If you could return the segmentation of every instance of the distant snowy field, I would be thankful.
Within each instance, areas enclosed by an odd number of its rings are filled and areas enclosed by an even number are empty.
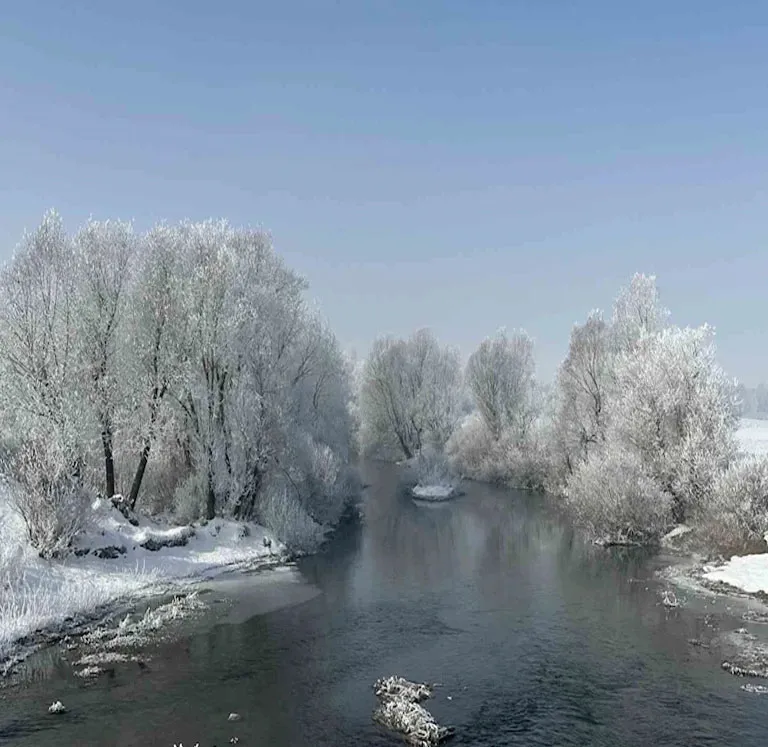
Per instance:
[[[108,502],[96,501],[92,507],[89,530],[75,542],[78,549],[116,547],[126,548],[126,552],[115,559],[101,559],[92,555],[57,561],[42,560],[27,542],[24,523],[10,505],[4,493],[0,492],[0,674],[5,659],[11,654],[17,640],[36,631],[56,626],[68,617],[91,614],[101,607],[123,599],[138,599],[172,583],[209,576],[236,564],[248,564],[281,553],[284,549],[274,536],[258,525],[245,525],[216,518],[205,526],[196,526],[186,545],[151,551],[140,546],[150,540],[159,543],[190,533],[189,527],[174,527],[142,518],[135,528]]]
[[[741,450],[746,453],[757,454],[761,455],[768,454],[768,420],[746,419],[741,420],[736,436]]]

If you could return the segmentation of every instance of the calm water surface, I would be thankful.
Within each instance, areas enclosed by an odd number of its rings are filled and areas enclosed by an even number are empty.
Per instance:
[[[224,582],[217,590],[236,601],[226,618],[152,652],[149,670],[119,669],[114,677],[84,685],[51,653],[45,680],[0,693],[0,744],[48,745],[225,745],[236,735],[242,747],[398,745],[371,722],[373,680],[394,672],[414,679],[444,683],[428,706],[439,721],[458,728],[453,745],[582,745],[734,745],[744,747],[768,744],[768,698],[741,692],[742,681],[720,671],[721,652],[691,647],[687,639],[712,635],[712,624],[728,630],[742,624],[726,614],[705,615],[700,602],[676,611],[661,607],[653,574],[660,561],[637,552],[599,550],[588,546],[534,496],[470,484],[466,496],[442,506],[420,506],[398,494],[395,469],[386,465],[368,464],[365,524],[342,531],[323,554],[303,560],[296,571]],[[44,711],[55,697],[65,701],[71,713],[57,719]],[[243,714],[242,722],[227,723],[230,710]]]

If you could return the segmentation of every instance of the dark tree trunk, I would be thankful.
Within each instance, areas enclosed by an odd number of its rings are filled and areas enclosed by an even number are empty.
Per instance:
[[[151,446],[151,438],[146,438],[144,442],[139,461],[131,488],[128,502],[132,512],[135,508],[143,479],[148,462]]]
[[[214,486],[213,461],[213,453],[209,444],[207,451],[208,460],[207,473],[207,484],[206,507],[205,519],[212,520],[215,516],[216,502],[216,498]]]
[[[129,503],[131,510],[134,510],[136,505],[151,449],[154,432],[154,428],[157,418],[160,402],[166,391],[166,384],[159,388],[155,387],[153,391],[150,413],[149,433],[144,440],[142,449],[129,496]]]
[[[252,474],[248,486],[239,497],[235,505],[233,513],[235,518],[239,520],[252,520],[255,509],[256,503],[263,479],[263,472],[257,467],[253,467]]]
[[[110,498],[115,495],[115,474],[112,435],[110,423],[105,422],[102,429],[102,438],[105,466],[106,497]]]

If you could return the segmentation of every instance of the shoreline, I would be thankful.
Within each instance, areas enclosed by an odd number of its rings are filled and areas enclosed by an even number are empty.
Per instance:
[[[140,608],[166,598],[185,598],[197,592],[196,587],[209,580],[228,574],[241,574],[260,573],[288,567],[301,555],[286,551],[266,558],[256,553],[252,558],[209,566],[189,575],[151,580],[129,593],[116,597],[93,609],[63,617],[18,638],[9,647],[0,660],[0,684],[11,684],[17,671],[30,657],[43,650],[57,645],[70,638],[84,638],[98,629],[109,628],[127,615],[137,614]],[[102,563],[108,564],[113,561],[106,559]]]

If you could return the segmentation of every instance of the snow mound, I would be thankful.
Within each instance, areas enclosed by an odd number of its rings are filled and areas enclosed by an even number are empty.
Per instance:
[[[456,492],[454,487],[449,485],[417,485],[411,489],[414,497],[426,500],[444,500],[453,496]]]

